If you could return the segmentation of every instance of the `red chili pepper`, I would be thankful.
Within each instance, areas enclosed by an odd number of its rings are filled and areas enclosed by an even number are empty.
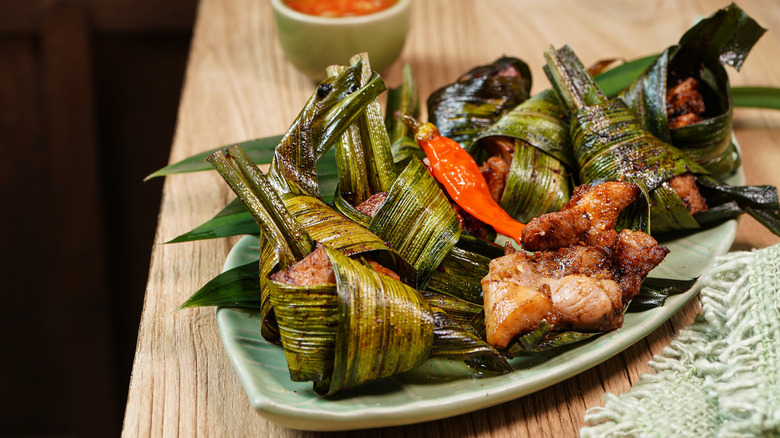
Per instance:
[[[474,159],[455,141],[441,135],[436,127],[430,123],[422,123],[408,115],[404,115],[403,120],[414,132],[416,139],[428,158],[433,176],[442,184],[449,195],[459,206],[481,221],[492,226],[498,232],[513,239],[520,245],[522,230],[525,225],[515,220],[492,198],[487,183]]]

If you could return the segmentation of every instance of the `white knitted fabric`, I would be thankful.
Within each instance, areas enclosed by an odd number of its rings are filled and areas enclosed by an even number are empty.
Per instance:
[[[780,437],[780,244],[760,250],[730,253],[717,259],[713,268],[702,280],[702,312],[694,323],[680,332],[674,341],[649,363],[656,373],[643,375],[630,391],[621,395],[605,394],[606,406],[589,409],[584,416],[586,425],[580,432],[582,438],[597,437]]]

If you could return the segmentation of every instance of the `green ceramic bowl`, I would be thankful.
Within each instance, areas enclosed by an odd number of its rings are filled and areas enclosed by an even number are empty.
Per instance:
[[[351,57],[358,53],[367,52],[373,69],[380,72],[390,66],[399,56],[404,46],[409,25],[411,10],[411,0],[400,0],[388,9],[369,15],[335,18],[309,15],[298,12],[285,5],[283,0],[270,0],[274,11],[278,35],[282,48],[290,62],[301,71],[315,81],[324,80],[326,67],[335,64],[346,65]]]

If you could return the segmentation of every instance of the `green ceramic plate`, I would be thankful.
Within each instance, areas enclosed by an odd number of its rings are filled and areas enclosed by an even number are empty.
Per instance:
[[[530,394],[582,372],[608,359],[646,336],[666,321],[698,292],[698,284],[688,292],[668,298],[663,307],[639,313],[627,313],[623,328],[561,351],[556,350],[527,358],[516,358],[511,363],[517,371],[503,376],[481,376],[458,362],[432,360],[412,371],[379,381],[372,382],[333,398],[324,399],[314,394],[310,383],[297,383],[290,381],[282,349],[264,341],[260,334],[260,321],[258,315],[252,312],[223,308],[217,310],[218,323],[226,350],[245,388],[252,406],[264,417],[290,428],[321,431],[359,429],[408,424],[438,419],[477,410]],[[686,279],[699,276],[709,268],[715,257],[727,253],[735,237],[737,222],[730,221],[716,227],[665,243],[672,250],[665,261],[652,272],[651,276]],[[246,235],[230,252],[225,265],[226,269],[258,259],[258,240]],[[741,171],[727,182],[735,185],[744,184],[744,176]]]

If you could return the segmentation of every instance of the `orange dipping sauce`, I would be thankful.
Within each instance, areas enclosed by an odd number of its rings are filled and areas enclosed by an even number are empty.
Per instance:
[[[305,14],[327,17],[342,17],[366,15],[374,13],[389,8],[398,1],[396,0],[284,0],[284,3],[292,9]]]

